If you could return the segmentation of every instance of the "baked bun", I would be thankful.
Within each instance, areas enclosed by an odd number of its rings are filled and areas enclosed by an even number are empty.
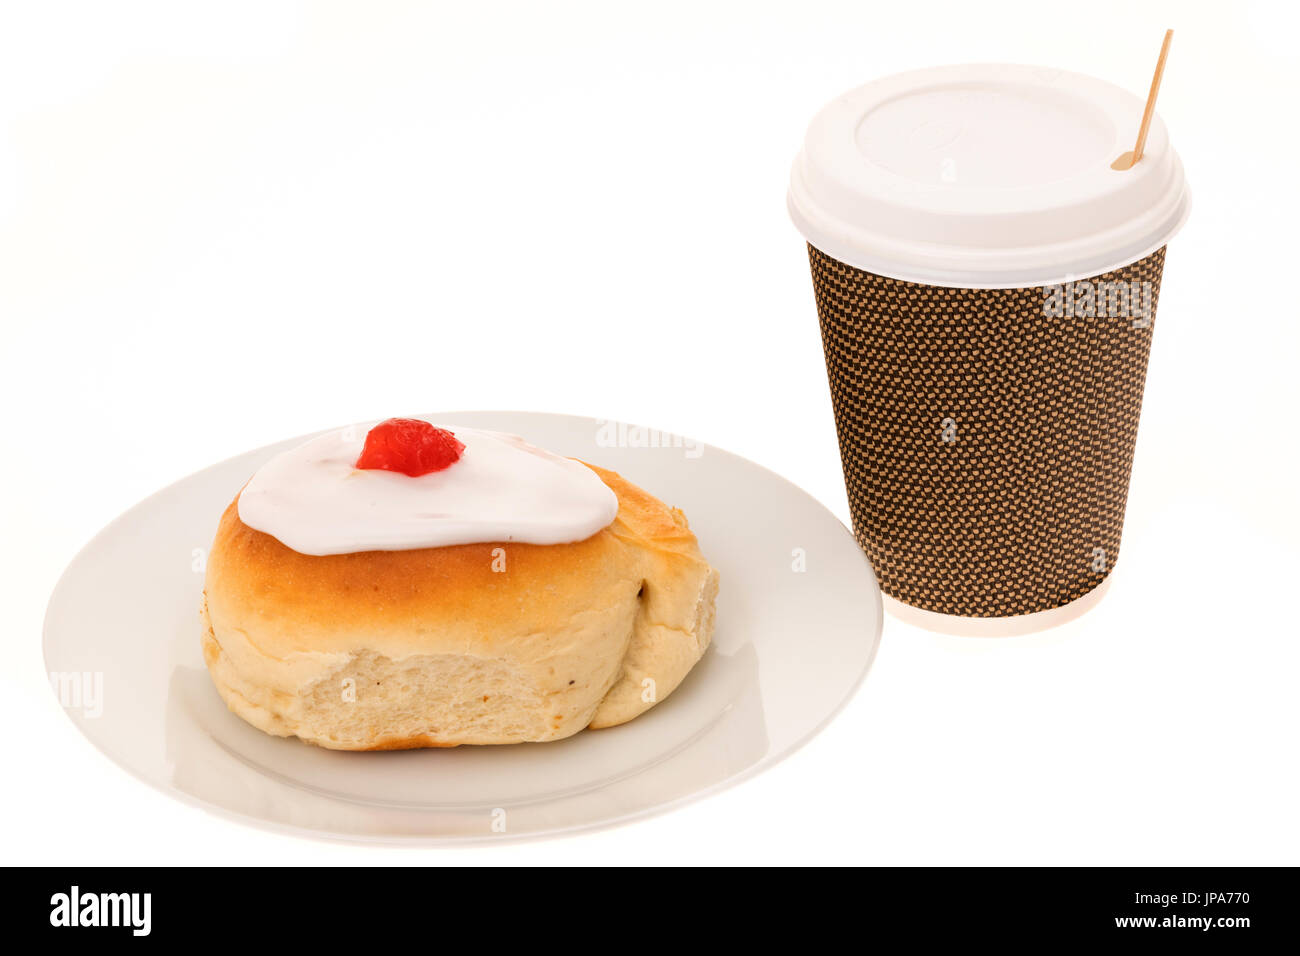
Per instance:
[[[558,740],[588,727],[609,727],[633,719],[670,694],[704,653],[712,637],[718,576],[703,557],[683,515],[614,473],[588,465],[619,499],[614,522],[583,541],[564,544],[481,543],[417,549],[318,555],[302,554],[242,522],[237,499],[224,511],[208,560],[202,609],[204,658],[218,691],[232,711],[262,731],[342,750],[378,750]]]

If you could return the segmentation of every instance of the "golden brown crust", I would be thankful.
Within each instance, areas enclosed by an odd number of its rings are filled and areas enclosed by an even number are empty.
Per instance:
[[[395,749],[563,737],[591,723],[599,727],[623,722],[652,705],[635,694],[623,662],[638,662],[638,674],[662,661],[660,700],[671,691],[702,653],[709,635],[692,630],[703,621],[711,628],[711,581],[716,582],[683,515],[615,473],[589,465],[616,494],[620,508],[612,525],[583,541],[550,547],[502,542],[426,549],[315,556],[301,554],[239,520],[236,498],[221,519],[206,570],[204,654],[214,681],[233,710],[268,733],[299,736],[337,749]],[[431,701],[429,724],[416,732],[390,732],[376,710],[335,708],[333,688],[362,665],[419,682],[428,672],[446,672],[446,686],[422,691]],[[484,700],[456,698],[482,683]],[[385,692],[377,679],[366,702]],[[710,612],[705,620],[699,606],[706,591]]]

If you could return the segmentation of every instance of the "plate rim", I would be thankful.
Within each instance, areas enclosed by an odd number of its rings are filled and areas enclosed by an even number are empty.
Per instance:
[[[726,791],[776,766],[804,747],[838,717],[858,693],[873,668],[883,636],[883,600],[877,586],[874,618],[864,629],[870,644],[861,669],[852,683],[817,723],[794,741],[728,777],[672,799],[600,819],[530,832],[447,835],[386,834],[374,835],[308,827],[235,811],[160,781],[150,780],[142,771],[118,760],[89,735],[68,709],[60,704],[59,710],[97,754],[120,771],[160,793],[225,820],[274,834],[341,844],[419,848],[452,848],[513,844],[568,837],[610,829],[663,815]],[[98,542],[129,517],[179,485],[250,454],[281,445],[302,441],[348,425],[343,424],[276,441],[223,458],[158,488],[125,509],[94,533],[67,561],[48,597],[41,629],[41,654],[47,677],[49,673],[51,613],[72,569]],[[876,581],[875,570],[850,529],[823,502],[783,475],[746,457],[706,442],[698,443],[707,451],[720,453],[771,476],[824,511],[851,538],[872,582]],[[453,420],[456,415],[523,416],[579,422],[621,421],[578,414],[504,409],[463,409],[421,416],[434,419]]]

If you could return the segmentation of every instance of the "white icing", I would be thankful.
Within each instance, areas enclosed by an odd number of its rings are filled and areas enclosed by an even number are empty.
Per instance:
[[[403,550],[489,542],[510,542],[549,545],[584,540],[610,524],[618,511],[618,497],[587,466],[531,445],[516,436],[442,424],[466,445],[459,460],[444,470],[416,477],[383,470],[355,469],[369,425],[329,432],[274,457],[253,476],[239,497],[238,512],[243,523],[276,538],[291,549],[312,556],[379,550]]]

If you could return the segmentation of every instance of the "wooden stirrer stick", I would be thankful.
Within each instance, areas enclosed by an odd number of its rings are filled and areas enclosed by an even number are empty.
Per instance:
[[[1111,168],[1117,170],[1127,170],[1141,160],[1154,110],[1174,30],[1168,29],[1165,34],[1146,103],[1136,143],[1134,150],[1124,153],[1111,164]]]

